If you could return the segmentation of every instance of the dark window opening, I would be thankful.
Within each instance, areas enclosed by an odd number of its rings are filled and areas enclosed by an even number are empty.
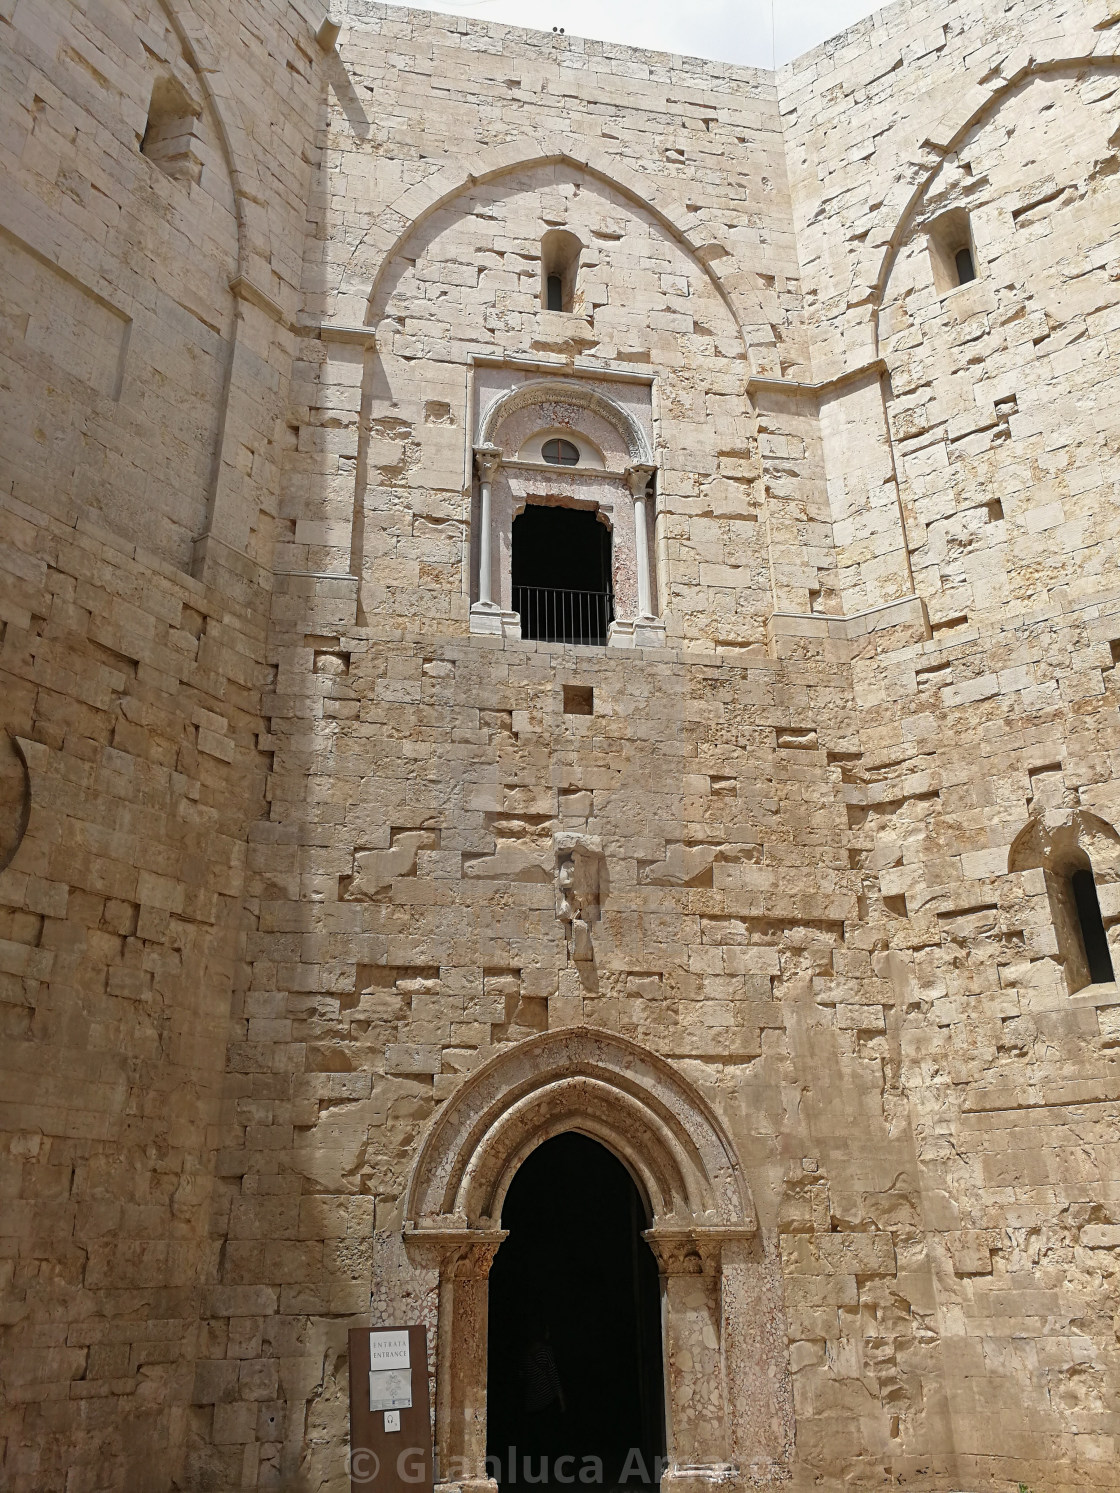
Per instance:
[[[959,207],[944,212],[929,224],[927,229],[930,259],[934,285],[939,296],[944,296],[960,286],[975,281],[978,277],[971,222],[967,209]]]
[[[959,284],[963,285],[976,279],[976,273],[971,249],[966,246],[956,251],[954,260]]]
[[[1112,982],[1115,977],[1092,871],[1087,869],[1074,871],[1070,879],[1086,959],[1092,984]]]
[[[561,439],[550,439],[543,444],[542,451],[543,458],[547,463],[562,465],[575,465],[579,463],[580,455],[578,448],[571,442]]]
[[[557,274],[549,274],[546,280],[546,294],[547,298],[546,309],[550,311],[564,311],[563,294],[563,284],[562,277]]]
[[[659,1283],[653,1255],[639,1235],[649,1224],[643,1200],[626,1168],[601,1144],[578,1134],[562,1134],[542,1144],[517,1171],[504,1202],[500,1225],[510,1233],[498,1251],[489,1277],[488,1470],[504,1489],[581,1481],[609,1489],[622,1485],[635,1493],[657,1486],[663,1466],[664,1428]]]
[[[611,586],[611,534],[593,511],[530,505],[514,520],[512,534],[512,603],[521,618],[522,638],[555,642],[606,645],[608,625],[613,618]]]

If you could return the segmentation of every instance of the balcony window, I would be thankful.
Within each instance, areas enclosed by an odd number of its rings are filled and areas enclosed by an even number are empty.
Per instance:
[[[512,598],[514,610],[520,614],[522,638],[543,641],[604,646],[614,609],[611,586],[611,532],[593,511],[554,506],[529,505],[514,519],[512,534]]]

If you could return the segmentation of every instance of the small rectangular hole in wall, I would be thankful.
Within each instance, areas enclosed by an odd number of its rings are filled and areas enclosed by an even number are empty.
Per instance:
[[[994,523],[1003,520],[1005,516],[1001,501],[997,498],[987,503],[988,522]]]
[[[594,711],[594,697],[593,688],[589,686],[563,685],[563,710],[564,714],[581,715],[592,715]]]
[[[1113,665],[1120,663],[1120,640],[1112,640],[1109,644],[1110,651]]]

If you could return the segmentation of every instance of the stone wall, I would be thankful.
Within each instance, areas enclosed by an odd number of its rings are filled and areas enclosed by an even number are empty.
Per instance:
[[[1116,986],[1086,986],[1044,883],[1042,842],[1076,843],[1091,856],[1106,924],[1113,928],[1118,607],[1109,569],[1116,532],[1111,468],[1115,230],[1112,178],[1118,80],[1115,16],[1107,7],[908,7],[889,10],[786,70],[781,91],[813,371],[818,380],[882,359],[874,464],[852,461],[856,385],[829,394],[824,460],[846,612],[913,589],[925,602],[928,637],[852,664],[862,757],[844,766],[853,865],[861,871],[869,937],[897,995],[892,1059],[915,1144],[917,1194],[934,1274],[933,1317],[941,1334],[949,1431],[960,1485],[1114,1486],[1115,1277]],[[978,278],[954,290],[938,282],[937,225],[967,211]],[[829,1354],[794,1376],[807,1397],[838,1393]],[[864,1325],[865,1362],[881,1356],[877,1322]],[[895,558],[905,548],[913,581]]]
[[[5,1041],[5,1480],[13,1488],[346,1488],[347,1328],[413,1319],[444,1335],[437,1271],[403,1244],[408,1179],[431,1123],[474,1072],[542,1034],[586,1026],[637,1043],[694,1090],[734,1146],[758,1221],[750,1252],[726,1256],[730,1440],[745,1481],[808,1487],[1115,1488],[1117,987],[1088,983],[1062,886],[1073,856],[1091,858],[1106,926],[1119,916],[1114,448],[1116,19],[1106,3],[895,5],[775,75],[350,0],[336,51],[315,46],[318,18],[289,5],[45,7],[18,0],[6,25],[4,272],[5,515],[0,870]],[[579,649],[471,634],[480,511],[471,453],[486,392],[545,374],[625,395],[651,425],[658,466],[652,546],[666,647]],[[581,241],[572,312],[541,309],[541,239],[557,228]],[[580,891],[592,958],[578,952],[561,870],[574,844],[595,857],[595,892]],[[946,285],[943,237],[966,215],[977,280]]]
[[[193,1387],[230,994],[243,978],[243,879],[249,826],[263,813],[269,750],[259,707],[265,682],[279,417],[285,411],[309,172],[305,162],[316,50],[305,19],[288,7],[137,5],[16,4],[3,7],[3,192],[0,196],[0,402],[3,408],[0,705],[3,1139],[3,1486],[14,1489],[167,1488],[181,1464]]]

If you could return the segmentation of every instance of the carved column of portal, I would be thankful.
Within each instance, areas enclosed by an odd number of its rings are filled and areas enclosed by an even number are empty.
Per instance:
[[[702,1231],[653,1229],[642,1234],[655,1254],[661,1279],[667,1447],[668,1467],[660,1484],[665,1493],[710,1493],[713,1483],[725,1483],[734,1477],[728,1396],[722,1350],[721,1259],[722,1237],[709,1237]]]
[[[494,597],[495,579],[493,531],[493,486],[501,466],[502,454],[497,447],[482,446],[474,448],[475,463],[478,472],[480,492],[479,539],[479,598],[471,607],[470,632],[520,637],[519,619],[516,613],[505,613]]]
[[[493,1259],[508,1231],[488,1233],[465,1230],[432,1232],[418,1231],[405,1235],[410,1258],[439,1268],[439,1295],[436,1372],[436,1451],[437,1488],[454,1486],[468,1493],[497,1493],[497,1486],[486,1470],[487,1414],[488,1278]]]
[[[650,647],[663,645],[665,638],[665,625],[654,617],[652,606],[652,589],[650,569],[647,512],[647,491],[649,482],[656,469],[650,464],[637,464],[627,468],[626,477],[634,505],[635,560],[638,600],[636,617],[632,620],[620,620],[610,624],[609,641],[612,646]]]

